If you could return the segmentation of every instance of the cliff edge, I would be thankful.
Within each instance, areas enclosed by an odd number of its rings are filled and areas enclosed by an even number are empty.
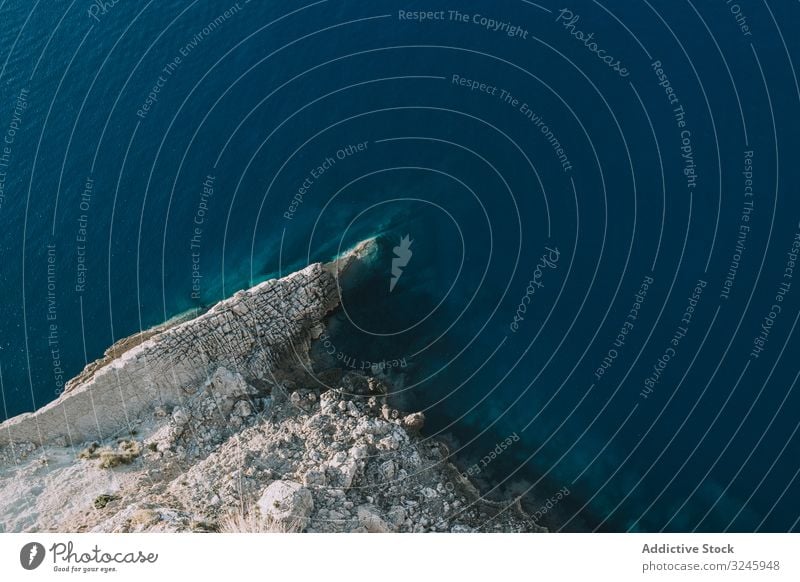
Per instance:
[[[112,354],[86,367],[60,398],[37,411],[13,418],[0,425],[0,531],[88,531],[111,532],[169,531],[390,532],[419,531],[539,531],[515,500],[504,503],[486,501],[449,460],[446,445],[420,435],[425,415],[392,410],[386,399],[392,388],[387,379],[335,368],[318,370],[312,356],[311,343],[325,331],[325,317],[339,306],[339,279],[356,263],[367,261],[377,253],[377,241],[369,239],[329,264],[314,264],[283,278],[268,281],[228,298],[196,318],[160,328],[131,341],[119,343]]]

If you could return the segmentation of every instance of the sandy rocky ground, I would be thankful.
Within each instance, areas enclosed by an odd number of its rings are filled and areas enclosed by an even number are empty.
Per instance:
[[[0,531],[197,532],[240,531],[271,532],[406,532],[541,531],[516,502],[489,501],[451,464],[446,444],[423,436],[424,414],[401,412],[388,405],[392,384],[388,378],[331,368],[319,373],[308,372],[315,362],[302,359],[275,369],[280,372],[250,378],[211,360],[204,380],[180,386],[181,397],[141,408],[113,438],[77,442],[58,433],[40,443],[10,438],[0,445]],[[101,378],[76,389],[74,398],[80,398],[80,391],[104,390]],[[132,350],[155,350],[161,345],[157,336]],[[0,429],[19,426],[21,435],[34,416]],[[319,322],[310,322],[315,334],[320,334]],[[188,322],[183,333],[190,333],[194,324]]]

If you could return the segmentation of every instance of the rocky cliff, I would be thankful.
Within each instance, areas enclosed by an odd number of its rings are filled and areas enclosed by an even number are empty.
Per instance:
[[[355,263],[367,261],[377,252],[375,241],[367,241],[332,263],[311,265],[303,270],[238,293],[195,318],[122,342],[78,376],[60,398],[32,414],[21,415],[0,425],[0,531],[354,531],[377,532],[428,531],[529,531],[538,529],[515,502],[488,502],[449,461],[446,445],[420,435],[425,416],[391,409],[386,398],[392,387],[387,379],[336,369],[318,370],[309,347],[325,331],[325,317],[339,306],[339,281]]]

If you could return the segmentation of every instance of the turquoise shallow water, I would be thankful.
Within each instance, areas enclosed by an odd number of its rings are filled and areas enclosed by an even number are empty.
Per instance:
[[[555,529],[796,531],[799,514],[795,322],[799,305],[793,277],[800,203],[795,195],[799,92],[794,66],[799,49],[787,26],[798,19],[798,5],[753,3],[739,16],[723,3],[581,1],[566,9],[546,2],[466,2],[429,10],[419,2],[87,2],[52,5],[0,2],[0,93],[2,266],[0,276],[0,359],[4,418],[54,400],[64,382],[116,340],[198,305],[208,305],[264,278],[329,258],[365,237],[380,235],[384,251],[376,271],[344,295],[344,309],[331,319],[329,341],[341,366],[383,368],[402,386],[396,397],[408,407],[427,411],[429,435],[449,439],[459,462],[492,496],[523,492],[532,511],[565,488],[569,491],[541,518]]]

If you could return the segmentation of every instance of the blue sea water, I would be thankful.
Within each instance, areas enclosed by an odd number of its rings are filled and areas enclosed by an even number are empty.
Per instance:
[[[208,305],[256,282],[333,256],[366,237],[380,235],[383,263],[363,284],[344,293],[343,308],[330,322],[330,341],[342,366],[388,362],[404,405],[427,412],[426,435],[449,439],[457,460],[493,496],[526,493],[526,506],[535,512],[558,490],[570,492],[542,517],[554,530],[797,531],[800,505],[796,328],[800,287],[793,271],[800,218],[798,154],[800,91],[794,65],[800,56],[792,28],[800,18],[800,5],[787,2],[744,2],[737,14],[724,2],[658,0],[555,3],[465,1],[433,5],[417,1],[217,2],[42,2],[0,1],[0,225],[0,365],[4,418],[37,408],[56,398],[64,383],[115,341],[194,307]]]

